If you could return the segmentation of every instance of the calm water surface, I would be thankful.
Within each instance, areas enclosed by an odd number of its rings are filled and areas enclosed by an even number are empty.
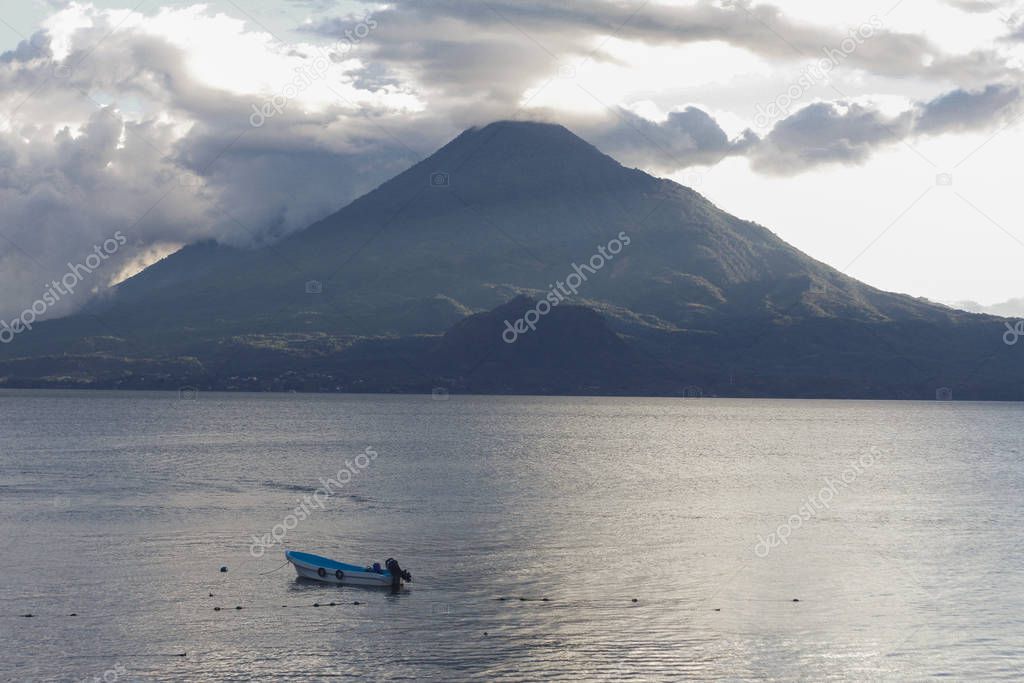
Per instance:
[[[178,394],[0,391],[0,581],[1,678],[12,680],[220,680],[345,678],[387,680],[954,680],[1019,679],[1024,669],[1024,456],[1023,405],[1003,404],[648,399],[200,394],[196,400],[180,400]],[[360,563],[396,556],[415,577],[402,594],[301,582],[283,562],[282,547],[304,549]],[[252,556],[253,538],[267,534],[331,476],[369,447],[378,455],[331,496],[260,557]]]

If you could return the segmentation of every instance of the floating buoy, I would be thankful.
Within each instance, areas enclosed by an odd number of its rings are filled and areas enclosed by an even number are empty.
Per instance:
[[[335,606],[337,605],[333,602],[329,603],[329,606]]]
[[[541,599],[543,600],[541,601],[545,601],[545,602],[549,601],[549,598],[545,597]]]
[[[359,605],[362,604],[358,601],[355,601],[351,604],[355,605]]]
[[[636,598],[632,598],[631,602],[636,603],[638,602],[638,599]]]
[[[27,613],[20,616],[27,618],[30,618],[34,616],[32,613]]]
[[[520,597],[519,600],[521,601],[525,601],[528,599],[524,597]]]
[[[488,633],[486,630],[484,633],[485,638],[487,635],[488,637]]]
[[[236,610],[240,610],[244,608],[241,606],[236,606],[235,608]]]
[[[792,598],[792,602],[799,602],[800,600],[796,598],[794,598],[793,600]]]
[[[228,567],[226,566],[221,566],[220,568],[220,572],[224,573],[228,572]]]
[[[211,592],[209,593],[208,594],[209,597],[213,597],[215,595]]]
[[[69,617],[74,617],[78,616],[77,613],[71,613],[70,612]]]
[[[315,603],[314,602],[313,607],[319,607],[320,605],[319,603]]]
[[[219,611],[222,609],[219,607],[213,607],[214,611]]]
[[[712,611],[720,612],[721,610],[720,608],[716,608]]]

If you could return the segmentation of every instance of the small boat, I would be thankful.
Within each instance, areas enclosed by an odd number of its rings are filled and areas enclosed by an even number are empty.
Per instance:
[[[393,558],[386,561],[387,569],[383,569],[378,565],[366,567],[345,563],[311,553],[286,550],[285,555],[287,560],[293,564],[299,577],[328,583],[382,587],[399,587],[403,581],[411,582],[412,578],[408,571],[403,570]]]

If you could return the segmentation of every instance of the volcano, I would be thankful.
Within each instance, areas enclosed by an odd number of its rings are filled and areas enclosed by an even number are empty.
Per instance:
[[[560,125],[507,120],[467,130],[427,158],[337,212],[273,245],[245,250],[209,242],[190,245],[141,272],[75,316],[43,323],[0,351],[0,381],[9,386],[56,386],[346,391],[454,391],[512,393],[593,393],[685,395],[770,396],[929,398],[948,388],[959,398],[1024,399],[1024,359],[1002,343],[1003,321],[994,317],[967,313],[905,295],[877,290],[805,255],[762,226],[730,215],[690,188],[623,166]],[[501,334],[511,312],[542,308],[549,306],[532,331],[510,347]],[[618,253],[606,252],[613,240],[620,241]]]

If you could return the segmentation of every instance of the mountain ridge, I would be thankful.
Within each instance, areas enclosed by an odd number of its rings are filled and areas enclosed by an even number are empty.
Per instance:
[[[718,381],[707,372],[727,373],[730,365],[747,365],[740,339],[754,330],[810,330],[808,340],[790,339],[792,348],[771,350],[798,356],[822,335],[843,334],[862,339],[867,348],[842,351],[872,357],[888,352],[860,330],[887,329],[875,337],[898,346],[907,341],[905,354],[927,354],[921,340],[888,339],[888,331],[932,327],[961,334],[994,320],[868,286],[802,253],[765,227],[730,215],[690,188],[625,167],[563,127],[553,124],[505,121],[468,129],[431,155],[327,217],[269,246],[243,250],[207,242],[191,245],[138,273],[78,316],[37,325],[30,348],[22,341],[0,350],[0,360],[55,354],[81,348],[115,357],[161,359],[197,358],[204,367],[246,369],[223,358],[228,348],[257,365],[267,361],[267,337],[278,339],[282,357],[302,357],[295,335],[318,339],[328,347],[295,363],[318,367],[332,354],[372,352],[370,347],[406,348],[440,378],[460,371],[450,353],[445,364],[431,347],[467,318],[490,311],[524,294],[540,300],[618,234],[629,234],[631,243],[580,284],[570,303],[597,311],[632,350],[665,365],[684,362],[680,382],[699,372],[707,385]],[[384,363],[387,378],[365,376],[354,366],[349,370],[365,384],[404,390],[400,367]],[[806,362],[826,387],[831,350],[816,346]],[[672,393],[637,361],[638,389]],[[563,390],[589,386],[567,376]],[[539,368],[557,342],[532,359]],[[777,379],[750,384],[770,393]],[[495,376],[493,386],[514,387],[515,382]],[[523,358],[509,364],[525,377]],[[356,355],[333,360],[346,368]],[[768,366],[785,359],[753,359]],[[868,391],[848,384],[843,391]]]

